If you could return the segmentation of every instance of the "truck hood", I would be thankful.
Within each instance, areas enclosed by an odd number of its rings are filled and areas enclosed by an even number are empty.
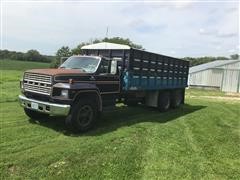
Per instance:
[[[31,70],[27,70],[26,72],[39,74],[52,75],[50,76],[69,74],[86,74],[86,73],[78,69],[33,69]]]

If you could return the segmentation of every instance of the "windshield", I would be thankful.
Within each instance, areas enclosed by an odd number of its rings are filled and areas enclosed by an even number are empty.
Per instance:
[[[85,57],[81,56],[77,57],[78,56],[73,56],[69,58],[60,66],[60,68],[71,69],[79,69],[85,72],[90,73],[94,73],[97,69],[97,67],[99,63],[100,59],[93,57]]]

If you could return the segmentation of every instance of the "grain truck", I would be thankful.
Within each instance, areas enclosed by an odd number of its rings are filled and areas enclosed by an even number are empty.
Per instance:
[[[132,48],[129,46],[110,43],[99,43],[90,45],[83,46],[81,55],[75,55],[70,57],[56,69],[34,69],[25,71],[23,77],[20,83],[22,93],[19,97],[20,104],[24,109],[26,115],[33,119],[40,119],[49,116],[66,116],[66,125],[74,131],[79,132],[87,131],[93,127],[100,114],[106,109],[110,107],[114,107],[116,103],[121,102],[129,106],[133,106],[138,105],[154,107],[160,111],[166,111],[170,108],[176,108],[184,103],[185,88],[187,87],[189,62],[184,60]]]

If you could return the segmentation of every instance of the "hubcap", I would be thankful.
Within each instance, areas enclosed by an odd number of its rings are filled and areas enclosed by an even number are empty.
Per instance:
[[[92,107],[88,105],[85,105],[81,107],[78,112],[78,122],[80,126],[85,126],[89,125],[92,120],[93,116],[93,111]]]

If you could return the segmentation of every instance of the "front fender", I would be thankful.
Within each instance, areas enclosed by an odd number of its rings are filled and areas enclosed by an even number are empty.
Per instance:
[[[68,89],[70,93],[72,93],[70,97],[72,103],[81,95],[89,95],[87,94],[95,95],[96,99],[98,103],[98,108],[101,112],[102,110],[102,100],[99,89],[98,88],[95,84],[87,83],[71,83],[73,84],[67,83],[55,83],[57,84],[53,85],[53,88],[64,89]],[[59,97],[58,98],[59,100]]]

